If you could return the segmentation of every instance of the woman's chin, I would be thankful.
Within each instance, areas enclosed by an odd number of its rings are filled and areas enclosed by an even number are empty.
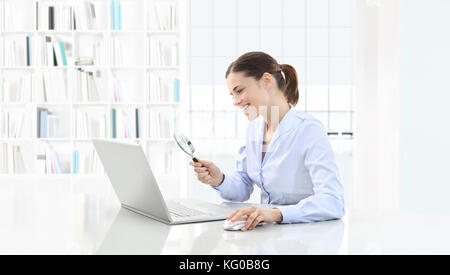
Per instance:
[[[256,114],[252,114],[248,112],[245,112],[244,114],[250,122],[251,121],[252,121],[258,118],[258,115]]]

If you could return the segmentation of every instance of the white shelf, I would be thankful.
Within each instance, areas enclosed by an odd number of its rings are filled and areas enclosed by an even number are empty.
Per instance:
[[[157,67],[147,66],[146,69],[149,70],[169,70],[178,71],[181,69],[178,67]]]
[[[182,33],[179,31],[147,31],[145,32],[151,35],[179,35]]]
[[[0,70],[33,70],[36,68],[29,66],[2,66],[1,65]]]
[[[170,73],[180,80],[185,76],[185,65],[180,62],[180,66],[171,66],[153,67],[148,64],[149,49],[145,39],[149,37],[168,37],[177,41],[181,46],[186,44],[180,41],[184,36],[184,26],[180,26],[177,30],[159,31],[149,27],[149,22],[146,14],[153,3],[168,2],[180,5],[179,0],[162,1],[158,0],[120,0],[124,3],[129,2],[136,3],[143,11],[135,18],[126,18],[122,12],[122,24],[128,29],[118,30],[110,30],[110,0],[103,0],[94,2],[104,2],[105,9],[98,11],[106,16],[107,23],[101,29],[83,30],[68,30],[60,29],[50,30],[42,29],[36,30],[36,17],[31,18],[33,25],[29,22],[16,22],[17,30],[0,30],[0,62],[4,61],[1,56],[6,56],[5,49],[2,45],[3,41],[9,37],[31,36],[32,56],[32,66],[11,66],[0,63],[0,71],[3,77],[11,73],[28,73],[33,75],[31,93],[33,101],[27,102],[3,102],[0,97],[0,136],[3,136],[1,125],[1,116],[3,111],[25,111],[31,133],[28,138],[0,138],[0,144],[30,144],[32,150],[23,153],[34,160],[40,152],[42,145],[47,143],[67,147],[66,155],[72,152],[79,145],[84,143],[91,144],[91,138],[75,138],[75,114],[77,110],[88,112],[92,109],[105,110],[107,131],[110,135],[110,111],[114,108],[124,110],[138,107],[141,108],[141,130],[142,138],[103,138],[107,140],[140,142],[146,150],[155,143],[157,147],[168,145],[174,147],[174,141],[169,138],[153,139],[146,136],[150,118],[146,117],[147,113],[159,107],[175,110],[176,119],[178,125],[182,104],[178,102],[150,102],[148,76],[152,72]],[[45,66],[39,55],[43,49],[41,44],[45,36],[64,38],[71,46],[68,61],[73,60],[72,64],[65,66]],[[78,87],[75,78],[80,69],[86,72],[100,73],[104,85],[101,90],[103,98],[96,101],[82,101],[77,97]],[[47,108],[64,116],[58,124],[64,124],[65,130],[59,134],[60,138],[36,138],[38,121],[37,112],[39,107]],[[66,83],[66,101],[44,101],[39,96],[42,92],[38,78],[42,77],[45,73],[63,75],[68,78],[62,83]],[[106,62],[96,63],[102,65],[75,65],[74,61],[79,57],[84,57],[91,45],[83,43],[88,39],[105,41]],[[124,57],[129,53],[137,58],[124,60],[132,60],[136,62],[119,66],[112,62],[113,47],[112,43],[113,39],[131,39],[125,44]],[[72,174],[72,159],[69,172],[64,174],[44,175],[30,171],[30,175],[0,173],[0,178],[11,177],[45,177],[54,178],[71,176],[75,178],[82,177],[104,177],[104,175],[90,174]],[[126,98],[120,102],[111,101],[113,94],[115,77],[121,80],[122,88],[132,93],[124,93],[124,97],[131,94],[130,98]],[[72,5],[73,1],[30,0],[29,10],[23,12],[27,14],[36,14],[36,3],[48,5],[52,3]],[[180,47],[178,51],[181,59],[185,59],[185,50]],[[130,76],[136,77],[136,82],[128,81]],[[31,170],[36,170],[36,160]],[[26,18],[25,15],[13,18]],[[0,0],[5,1],[14,2],[14,0]],[[181,86],[180,93],[184,90]],[[14,13],[22,11],[14,10]],[[40,22],[40,26],[46,26]],[[167,178],[171,176],[162,176]]]
[[[0,142],[7,142],[11,143],[20,142],[71,142],[89,142],[93,139],[109,141],[116,141],[120,142],[133,141],[159,142],[166,142],[170,143],[175,141],[174,140],[169,138],[165,139],[161,139],[139,138],[140,139],[132,138],[127,139],[123,138],[119,138],[117,139],[109,138],[98,138],[95,137],[91,138],[0,138]]]
[[[35,32],[38,34],[71,34],[102,34],[110,32],[109,30],[40,30]]]

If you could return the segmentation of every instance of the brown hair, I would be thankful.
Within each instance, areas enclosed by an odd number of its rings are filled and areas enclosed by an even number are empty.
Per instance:
[[[259,81],[266,72],[271,73],[274,77],[280,90],[283,91],[285,97],[289,103],[295,106],[298,102],[299,98],[298,79],[297,72],[293,66],[286,64],[281,65],[271,56],[263,52],[250,52],[241,56],[230,65],[226,73],[226,79],[230,73],[244,72],[247,77],[252,77]]]

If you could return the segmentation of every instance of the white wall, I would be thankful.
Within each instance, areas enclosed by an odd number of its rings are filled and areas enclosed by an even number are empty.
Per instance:
[[[401,208],[405,210],[433,212],[450,212],[450,180],[448,174],[450,163],[450,125],[448,121],[450,117],[450,77],[450,38],[449,34],[450,22],[450,0],[402,0],[402,33],[401,38],[402,48],[401,59],[402,83],[401,96],[401,146],[401,184],[400,188]]]
[[[356,118],[355,141],[355,208],[374,211],[398,209],[398,184],[399,180],[398,161],[398,137],[399,71],[398,67],[399,61],[399,8],[400,0],[381,0],[377,1],[356,1],[357,30],[356,49]]]
[[[449,65],[450,61],[450,38],[447,34],[450,24],[450,2],[446,0],[362,0],[356,2],[357,10],[356,97],[355,171],[355,209],[378,211],[413,211],[450,212],[450,206],[447,197],[450,192],[450,181],[447,177],[448,155],[450,155],[450,126],[446,121],[450,114],[450,110],[447,106],[450,101]]]

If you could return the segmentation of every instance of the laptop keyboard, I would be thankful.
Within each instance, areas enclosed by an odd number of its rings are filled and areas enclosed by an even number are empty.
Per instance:
[[[170,205],[168,210],[170,213],[172,215],[176,217],[188,217],[205,215],[206,214],[202,212],[191,208],[189,208],[177,203],[175,203]]]

